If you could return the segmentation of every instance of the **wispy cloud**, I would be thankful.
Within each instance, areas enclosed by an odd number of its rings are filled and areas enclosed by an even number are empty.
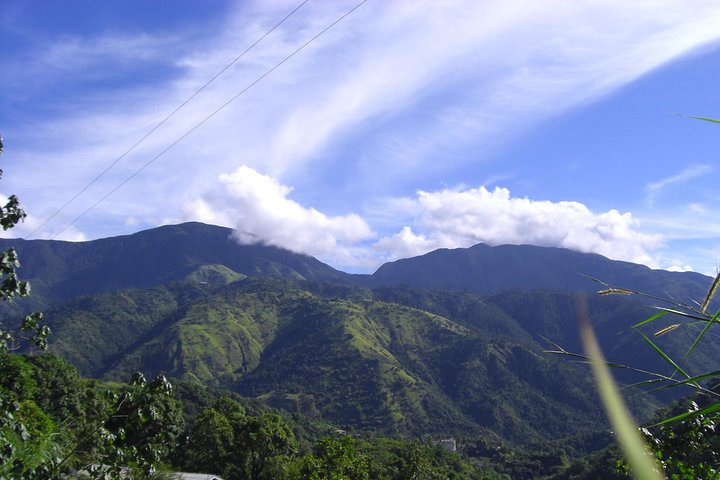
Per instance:
[[[712,166],[703,164],[701,165],[694,165],[687,168],[676,174],[647,184],[645,188],[646,192],[646,202],[648,206],[652,207],[656,198],[664,190],[676,185],[686,183],[703,176],[714,170]],[[696,205],[696,210],[699,205]]]
[[[641,234],[633,216],[613,210],[597,214],[578,202],[545,202],[512,197],[507,189],[438,189],[467,182],[462,169],[488,160],[484,153],[512,140],[537,123],[611,93],[659,67],[719,38],[720,8],[716,1],[577,2],[516,0],[460,1],[409,0],[368,3],[229,105],[94,210],[92,218],[76,227],[92,238],[108,234],[107,224],[125,225],[129,217],[142,226],[174,218],[195,219],[240,226],[239,232],[326,258],[335,251],[339,262],[375,262],[388,256],[477,241],[558,245],[646,262],[658,238]],[[295,2],[261,2],[242,2],[209,34],[194,39],[187,31],[114,35],[110,32],[62,37],[58,42],[39,42],[3,64],[12,66],[0,80],[4,94],[28,102],[41,95],[44,104],[13,104],[3,115],[18,114],[4,134],[21,146],[4,156],[17,161],[17,170],[4,179],[3,189],[19,193],[38,217],[56,209],[294,6]],[[112,170],[47,229],[51,233],[117,185],[355,4],[354,2],[310,2]],[[369,199],[405,197],[421,185],[433,185],[415,198],[404,198],[414,223],[393,225],[392,234],[378,240],[364,210]],[[646,191],[651,200],[664,189],[707,172],[710,167],[702,165],[649,185]],[[57,77],[65,80],[61,96],[50,88]],[[487,205],[500,210],[501,217],[488,214]],[[223,202],[243,209],[230,211]],[[35,62],[26,68],[21,57]]]
[[[0,238],[13,238],[26,236],[41,225],[43,218],[26,212],[27,217],[15,225],[12,230],[0,230]],[[88,240],[87,236],[76,228],[72,227],[56,237],[56,240],[69,241],[75,242]],[[8,199],[6,195],[0,194],[0,204],[4,206]],[[43,236],[50,236],[52,232],[43,231]]]
[[[167,168],[182,168],[190,179],[212,179],[242,163],[298,184],[310,167],[320,169],[315,178],[322,179],[328,163],[342,162],[354,182],[363,181],[371,191],[398,181],[409,183],[477,159],[458,152],[485,142],[508,140],[542,119],[618,88],[681,54],[718,37],[714,19],[720,20],[720,11],[715,2],[693,3],[668,0],[660,2],[606,3],[598,4],[530,1],[452,2],[409,1],[368,3],[241,98],[174,151]],[[277,18],[281,4],[262,2],[242,5],[213,38],[203,38],[195,49],[180,50],[181,41],[169,46],[150,36],[111,38],[104,34],[94,38],[73,39],[38,53],[39,58],[52,58],[44,79],[73,69],[79,76],[89,71],[113,73],[113,66],[136,58],[147,72],[145,60],[159,57],[161,63],[180,66],[164,84],[129,85],[124,92],[114,87],[112,97],[92,88],[70,93],[66,100],[81,102],[82,109],[63,110],[52,123],[52,135],[46,140],[54,149],[73,148],[80,142],[107,143],[106,155],[77,155],[90,168],[98,170],[123,151],[117,140],[130,126],[137,129],[137,138],[191,93]],[[312,3],[232,69],[149,141],[143,155],[170,143],[345,11],[351,2]],[[162,178],[155,178],[156,189],[184,190],[189,184],[170,185]],[[368,173],[382,168],[382,178]],[[126,136],[122,143],[129,146],[134,137]],[[48,126],[33,125],[41,132]],[[49,157],[47,150],[34,153]],[[205,162],[194,162],[199,154]]]

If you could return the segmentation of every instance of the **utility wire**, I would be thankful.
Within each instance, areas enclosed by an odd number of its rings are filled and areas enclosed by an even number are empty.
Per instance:
[[[282,19],[266,32],[228,64],[217,73],[149,131],[126,151],[109,165],[101,172],[91,180],[79,191],[30,233],[26,238],[29,239],[48,223],[52,220],[96,182],[158,129],[220,76],[248,53],[252,49],[286,21],[310,0],[304,0]],[[68,225],[55,235],[54,234],[53,238],[70,226]]]
[[[82,218],[88,213],[114,193],[121,188],[168,151],[217,114],[254,86],[309,45],[368,1],[369,0],[362,0],[357,4],[313,37],[282,60],[264,73],[227,101],[217,109],[198,123],[137,170],[114,188],[66,225],[51,237],[51,240],[55,238]]]

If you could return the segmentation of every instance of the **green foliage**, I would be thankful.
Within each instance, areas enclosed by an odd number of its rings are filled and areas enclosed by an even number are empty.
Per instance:
[[[41,324],[42,318],[42,313],[32,313],[25,316],[16,332],[0,323],[0,353],[20,349],[24,340],[41,349],[47,349],[47,338],[51,332],[48,326]],[[17,297],[27,297],[30,292],[30,286],[28,282],[18,278],[17,269],[21,266],[15,248],[10,248],[0,253],[0,299],[10,302]],[[11,195],[4,206],[0,206],[0,224],[4,230],[10,229],[25,219],[26,215],[20,206],[19,201],[15,195]],[[0,156],[3,152],[4,146],[0,136]]]
[[[231,388],[236,392],[286,410],[342,426],[395,435],[491,434],[526,443],[550,436],[566,436],[603,426],[602,415],[582,369],[547,358],[513,317],[507,301],[498,305],[474,295],[394,289],[370,291],[353,287],[325,288],[313,283],[248,278],[192,297],[182,295],[188,283],[87,297],[47,312],[55,331],[52,349],[83,368],[84,373],[125,382],[129,371],[141,370],[152,376],[161,372],[178,379],[182,394],[199,395],[190,391],[192,384]],[[195,416],[216,401],[196,399],[186,415]],[[547,411],[565,410],[566,418],[548,415]],[[100,335],[99,328],[112,334]]]
[[[207,408],[195,419],[186,443],[183,447],[183,465],[187,470],[217,473],[229,480],[238,479],[256,480],[277,478],[287,461],[297,451],[297,441],[294,434],[285,420],[276,413],[266,412],[256,416],[245,415],[245,409],[241,404],[227,397],[221,397],[212,408]]]
[[[178,401],[174,398],[171,385],[164,376],[160,375],[148,383],[142,374],[136,374],[131,385],[120,393],[111,395],[111,413],[101,426],[101,438],[102,442],[99,446],[99,453],[104,465],[117,471],[124,465],[148,474],[154,473],[158,463],[168,458],[183,427],[182,409]]]
[[[51,478],[54,466],[60,463],[62,453],[56,439],[56,429],[51,419],[33,402],[29,400],[25,400],[19,403],[9,399],[0,391],[0,478],[10,478],[34,480],[38,479]]]
[[[213,408],[206,408],[195,420],[194,424],[189,433],[183,461],[194,471],[211,473],[223,471],[230,455],[234,438],[232,425],[226,416]]]
[[[35,393],[37,389],[37,383],[35,377],[35,369],[27,361],[23,356],[6,354],[0,354],[0,390],[9,398],[16,401],[26,398],[31,398]]]
[[[250,480],[259,480],[263,478],[273,478],[278,459],[292,455],[296,451],[297,443],[293,433],[278,414],[268,413],[258,417],[247,417],[235,423],[234,428],[235,441],[234,446],[239,459],[235,464],[233,470],[241,473],[241,478],[246,478]]]
[[[298,479],[303,480],[369,480],[369,458],[355,450],[354,443],[348,436],[337,439],[328,437],[319,440],[314,453],[306,455],[300,462]]]
[[[346,435],[338,437],[324,437],[319,440],[312,452],[300,457],[290,464],[281,478],[289,480],[301,479],[374,480],[419,480],[442,479],[465,480],[499,480],[510,478],[487,467],[481,467],[468,461],[456,453],[449,452],[437,446],[425,444],[419,441],[412,441],[380,437],[374,437],[367,440],[358,440]]]
[[[643,429],[646,439],[654,450],[666,473],[671,480],[715,479],[720,477],[720,438],[717,430],[720,426],[720,416],[717,412],[708,414],[698,413],[702,410],[695,401],[682,401],[676,408],[666,413],[666,419],[681,415],[686,415],[688,419],[684,421],[671,423],[665,423],[654,429]]]
[[[49,355],[25,356],[4,354],[0,358],[0,372],[7,373],[0,378],[0,439],[2,446],[0,478],[35,479],[54,478],[68,472],[82,470],[94,478],[117,478],[126,467],[132,467],[137,474],[152,475],[156,465],[167,458],[182,427],[182,416],[179,403],[174,399],[169,383],[161,376],[148,383],[138,377],[135,383],[118,391],[110,391],[93,382],[81,378],[74,368],[61,359]]]

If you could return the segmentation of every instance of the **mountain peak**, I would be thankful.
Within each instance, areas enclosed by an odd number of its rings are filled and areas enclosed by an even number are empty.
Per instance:
[[[441,249],[416,257],[394,261],[383,265],[371,276],[367,283],[371,286],[385,286],[402,285],[420,288],[464,291],[477,293],[488,294],[510,289],[553,290],[575,292],[595,292],[603,287],[592,278],[612,285],[645,292],[665,295],[669,293],[680,298],[702,298],[710,284],[712,278],[693,272],[671,272],[651,269],[647,266],[609,259],[599,254],[579,252],[563,248],[526,245],[506,245],[492,246],[480,243],[468,248]]]

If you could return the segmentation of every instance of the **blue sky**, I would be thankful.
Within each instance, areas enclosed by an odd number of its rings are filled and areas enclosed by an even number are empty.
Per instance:
[[[164,224],[195,220],[233,227],[239,242],[261,241],[312,255],[344,271],[371,272],[384,262],[441,248],[467,247],[477,243],[558,246],[667,269],[689,269],[713,275],[720,261],[718,161],[720,125],[690,119],[676,114],[720,117],[720,4],[716,1],[657,0],[640,2],[476,1],[369,0],[290,58],[280,63],[360,1],[310,0],[124,157],[123,153],[302,2],[281,0],[248,2],[3,0],[0,18],[3,72],[0,76],[0,128],[5,140],[1,194],[17,193],[29,215],[25,223],[5,235],[78,241],[130,233]],[[216,115],[191,130],[230,100]]]

